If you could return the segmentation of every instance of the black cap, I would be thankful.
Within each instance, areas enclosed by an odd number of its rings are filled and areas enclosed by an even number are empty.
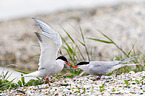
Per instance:
[[[85,65],[89,64],[89,62],[80,62],[76,65]]]
[[[60,59],[64,61],[68,62],[66,58],[64,56],[60,56],[55,60]]]

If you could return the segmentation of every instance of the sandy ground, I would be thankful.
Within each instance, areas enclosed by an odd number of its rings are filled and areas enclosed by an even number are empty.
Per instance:
[[[69,40],[63,29],[64,28],[67,32],[71,34],[71,36],[77,40],[77,39],[81,39],[79,32],[79,27],[80,25],[85,35],[85,37],[89,37],[103,39],[107,40],[96,30],[98,29],[102,31],[102,32],[106,34],[120,46],[125,50],[128,51],[131,49],[133,44],[135,44],[135,48],[137,52],[144,52],[145,48],[145,43],[144,45],[145,37],[145,26],[144,28],[145,22],[145,3],[139,3],[135,4],[122,4],[109,7],[102,7],[91,9],[69,10],[56,13],[36,16],[12,20],[0,22],[0,64],[1,66],[5,66],[9,64],[16,64],[19,66],[16,68],[23,70],[36,70],[38,67],[37,62],[38,64],[38,56],[35,56],[40,53],[40,48],[34,45],[38,45],[38,42],[34,32],[39,32],[40,30],[36,24],[31,18],[33,17],[41,19],[48,23],[60,34],[69,42]],[[109,60],[117,56],[121,55],[121,52],[114,46],[92,41],[87,39],[86,40],[87,46],[93,48],[93,52],[94,56],[93,60]],[[62,25],[63,27],[62,29],[61,27]]]

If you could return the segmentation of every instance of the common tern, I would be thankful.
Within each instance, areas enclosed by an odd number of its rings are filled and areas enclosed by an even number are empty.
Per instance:
[[[129,58],[118,61],[95,61],[85,62],[81,62],[71,68],[79,68],[83,70],[84,71],[80,74],[82,75],[83,73],[87,73],[92,75],[96,75],[99,77],[96,79],[100,79],[102,75],[104,75],[110,73],[114,70],[120,68],[124,66],[134,66],[139,64],[121,64],[124,63],[128,62],[134,59],[134,57],[131,57]]]
[[[62,44],[62,42],[61,38],[57,32],[53,29],[46,23],[43,21],[39,19],[33,18],[36,22],[42,31],[42,33],[39,33],[35,32],[36,35],[39,41],[39,42],[41,49],[41,54],[39,60],[39,67],[37,71],[30,73],[24,76],[25,77],[46,77],[46,80],[49,84],[49,80],[48,76],[58,73],[64,68],[64,64],[68,65],[70,68],[70,65],[67,60],[64,56],[59,56],[57,59],[57,55],[58,51]]]

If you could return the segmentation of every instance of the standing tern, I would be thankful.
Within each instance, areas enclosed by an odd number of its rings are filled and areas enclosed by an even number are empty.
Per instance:
[[[82,75],[83,73],[87,73],[93,75],[98,75],[98,78],[96,79],[100,79],[102,75],[104,75],[110,73],[114,70],[120,68],[124,66],[134,66],[139,64],[121,64],[124,63],[128,62],[134,59],[134,57],[131,57],[129,58],[118,61],[95,61],[85,62],[81,62],[71,68],[79,68],[83,70],[84,71],[80,74]]]
[[[67,60],[64,56],[60,56],[57,58],[56,59],[58,51],[62,44],[62,41],[58,33],[54,30],[46,23],[43,21],[39,19],[33,18],[36,22],[42,31],[42,33],[39,33],[35,32],[36,35],[39,41],[39,42],[41,49],[41,54],[39,60],[39,67],[37,71],[30,73],[24,76],[25,77],[46,77],[46,80],[49,84],[49,80],[48,76],[52,75],[53,74],[59,73],[64,67],[64,64],[68,65],[70,68],[70,65]]]

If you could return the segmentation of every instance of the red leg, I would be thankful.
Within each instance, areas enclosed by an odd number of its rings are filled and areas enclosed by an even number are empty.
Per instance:
[[[49,78],[46,78],[46,80],[48,83],[49,85]]]
[[[102,74],[100,77],[99,75],[97,79],[101,79]]]

